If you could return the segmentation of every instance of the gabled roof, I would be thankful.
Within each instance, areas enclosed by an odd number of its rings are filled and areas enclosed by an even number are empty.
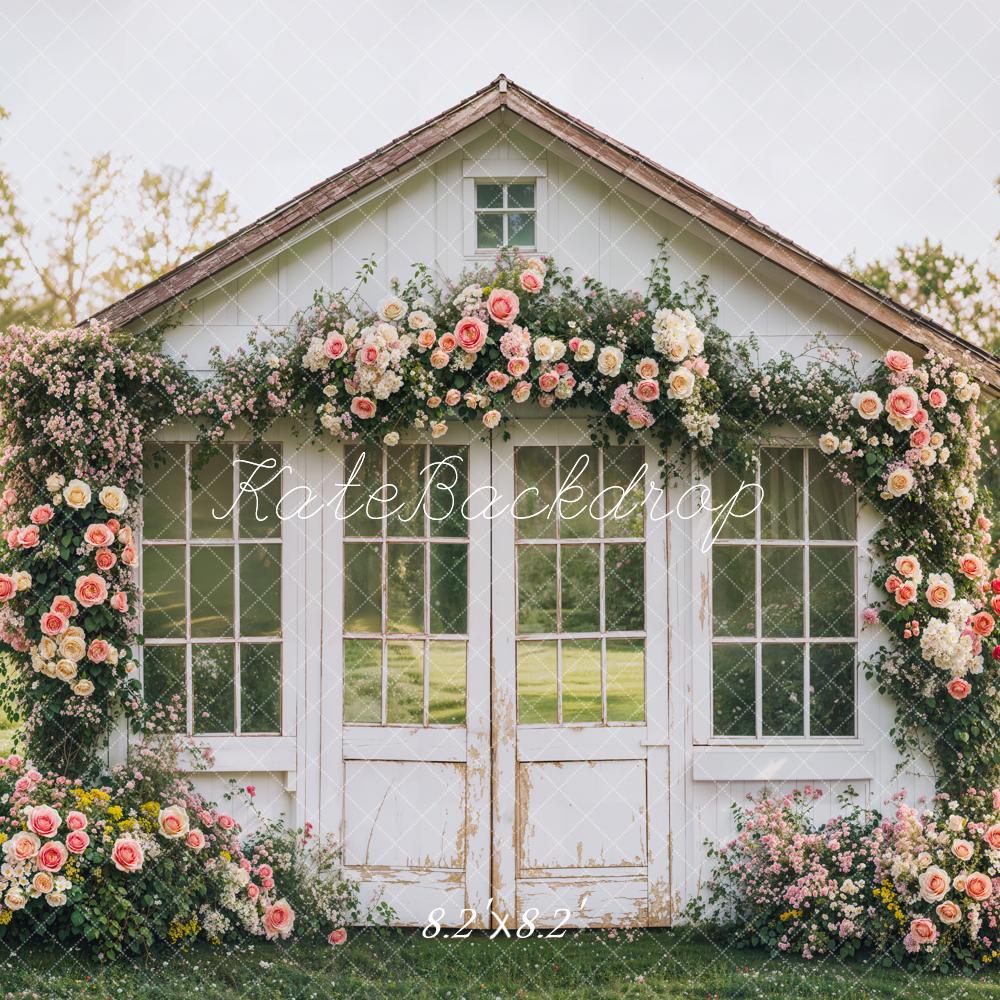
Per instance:
[[[969,366],[981,380],[1000,390],[1000,359],[828,263],[756,219],[751,213],[727,202],[557,108],[501,75],[475,94],[283,204],[188,261],[95,314],[93,318],[117,327],[138,319],[156,308],[179,301],[192,287],[283,236],[357,192],[400,169],[502,107],[565,143],[587,158],[615,172],[743,246],[916,345],[948,354]]]

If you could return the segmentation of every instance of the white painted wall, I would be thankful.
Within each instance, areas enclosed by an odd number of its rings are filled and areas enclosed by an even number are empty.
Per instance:
[[[633,185],[581,160],[573,151],[509,119],[480,124],[410,175],[360,194],[280,245],[262,252],[195,290],[181,324],[167,333],[167,350],[187,356],[191,368],[205,372],[212,347],[228,352],[240,345],[258,322],[278,326],[311,301],[314,289],[350,287],[363,258],[374,254],[381,266],[363,296],[372,303],[383,295],[392,276],[405,280],[413,262],[423,261],[450,280],[477,259],[468,246],[470,168],[501,174],[530,165],[545,176],[539,187],[539,249],[580,275],[595,275],[610,285],[642,289],[660,239],[667,237],[676,283],[706,273],[720,306],[719,323],[737,337],[757,333],[765,358],[783,350],[798,352],[821,330],[836,345],[852,347],[870,362],[895,341],[886,331],[770,264],[715,237],[700,224],[659,203]],[[778,792],[811,781],[829,790],[820,810],[835,811],[834,797],[851,779],[863,800],[875,806],[897,786],[922,794],[932,790],[926,774],[895,774],[898,761],[888,736],[894,707],[862,681],[865,717],[863,740],[847,749],[864,758],[858,776],[827,773],[838,758],[818,759],[795,750],[776,762],[772,751],[742,750],[741,780],[714,780],[731,766],[695,744],[690,708],[697,683],[693,665],[677,654],[671,660],[671,791],[672,892],[682,900],[696,892],[704,873],[703,839],[726,839],[731,833],[730,804],[768,785]],[[332,798],[343,793],[344,763],[326,744],[339,740],[339,683],[326,675],[331,654],[317,620],[324,618],[336,634],[335,609],[317,607],[317,594],[338,594],[336,581],[318,581],[314,570],[296,568],[285,583],[297,591],[294,670],[286,679],[286,694],[295,701],[293,726],[298,748],[294,773],[240,775],[239,782],[257,784],[259,804],[268,811],[341,829],[342,809]],[[681,573],[691,573],[689,591],[671,591],[672,640],[680,650],[697,639],[689,621],[698,568],[689,540],[671,535],[671,561]],[[296,469],[327,490],[326,461],[318,447],[296,442]],[[305,556],[317,542],[304,527],[290,527],[292,548]],[[221,776],[206,780],[217,793]],[[339,557],[323,542],[326,559]]]

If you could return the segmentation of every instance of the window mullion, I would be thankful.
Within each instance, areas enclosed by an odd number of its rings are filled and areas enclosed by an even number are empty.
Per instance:
[[[193,734],[194,721],[193,658],[191,626],[190,564],[191,552],[192,512],[191,473],[191,445],[187,443],[184,448],[184,550],[185,612],[184,632],[185,636],[185,675],[186,725],[188,733]]]
[[[234,654],[233,659],[233,686],[234,732],[238,734],[242,732],[240,632],[241,609],[240,604],[241,590],[240,571],[239,475],[237,462],[239,445],[235,443],[232,447],[232,469],[233,503],[232,530],[234,543],[233,550],[233,559],[234,573],[233,577],[234,597],[233,606],[234,610],[233,633]]]
[[[810,470],[809,449],[803,449],[803,462],[804,476],[803,483],[803,537],[805,541],[803,549],[803,634],[805,639],[803,653],[803,734],[808,739],[811,734],[811,675],[810,610],[810,567],[809,490]]]

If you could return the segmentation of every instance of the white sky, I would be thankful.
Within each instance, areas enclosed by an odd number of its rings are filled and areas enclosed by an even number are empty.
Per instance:
[[[1000,167],[1000,13],[995,0],[902,2],[712,2],[460,0],[434,3],[159,0],[0,0],[0,101],[13,115],[0,130],[0,159],[12,171],[29,209],[45,204],[67,162],[106,148],[133,156],[137,166],[172,164],[214,169],[248,221],[478,89],[499,72],[732,202],[826,258],[838,262],[854,248],[863,260],[928,234],[975,256],[986,252],[1000,227],[1000,201],[991,188]]]

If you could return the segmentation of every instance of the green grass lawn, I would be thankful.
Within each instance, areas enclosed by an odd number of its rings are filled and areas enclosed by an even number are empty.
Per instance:
[[[973,976],[946,977],[931,972],[882,970],[863,960],[811,962],[734,949],[685,932],[569,932],[563,940],[490,940],[480,935],[464,941],[422,939],[418,931],[356,931],[345,946],[255,944],[233,948],[199,945],[186,951],[166,951],[154,959],[102,968],[57,948],[30,947],[9,955],[0,950],[0,996],[5,1000],[56,1000],[79,998],[146,1000],[319,1000],[330,997],[491,1000],[538,997],[550,1000],[619,1000],[623,998],[690,998],[694,1000],[798,1000],[802,998],[897,998],[905,1000],[976,1000],[1000,996],[1000,976],[990,969]]]

